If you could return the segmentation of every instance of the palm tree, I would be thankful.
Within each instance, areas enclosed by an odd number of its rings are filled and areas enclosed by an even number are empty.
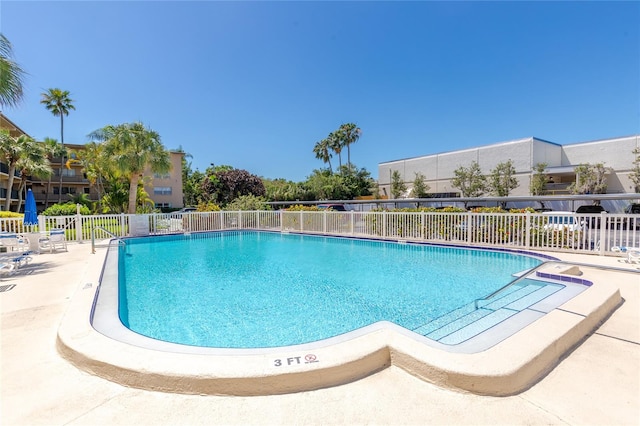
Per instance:
[[[0,106],[15,106],[23,99],[23,77],[25,73],[18,64],[13,61],[13,51],[11,43],[4,35],[0,34]]]
[[[42,98],[40,102],[45,105],[46,109],[50,111],[55,116],[60,116],[61,140],[61,145],[64,151],[64,116],[69,114],[69,110],[75,110],[74,101],[68,96],[70,95],[69,91],[63,90],[56,88],[51,88],[41,94]],[[59,198],[58,203],[61,203],[62,199],[62,172],[65,161],[64,155],[61,156],[59,172]]]
[[[33,146],[33,139],[26,135],[22,135],[16,138],[11,136],[8,131],[4,129],[0,129],[0,161],[6,164],[8,168],[8,178],[4,208],[5,212],[10,210],[12,191],[18,162],[23,158],[27,157]],[[18,211],[20,206],[18,204]]]
[[[339,131],[331,132],[327,138],[329,147],[338,155],[339,159],[339,171],[342,165],[341,160],[341,151],[344,145]]]
[[[332,172],[332,168],[330,160],[332,156],[330,152],[329,142],[328,139],[324,139],[316,143],[313,150],[315,154],[317,159],[321,159],[324,163],[328,163],[331,172]]]
[[[66,155],[66,151],[64,147],[60,145],[56,139],[46,137],[43,142],[45,151],[46,151],[47,155],[53,158],[57,157],[64,158]],[[49,196],[51,193],[51,174],[48,177],[47,187],[44,204],[45,208],[48,208]]]
[[[353,123],[347,123],[341,125],[339,129],[343,145],[347,147],[348,153],[348,165],[351,169],[350,152],[350,145],[356,142],[359,138],[362,132],[360,128]]]
[[[27,176],[34,176],[41,179],[51,176],[52,172],[46,148],[44,144],[31,139],[25,148],[26,148],[27,155],[20,158],[16,164],[16,169],[20,171],[21,181],[18,190],[18,209],[21,205],[23,200],[22,195],[26,192]]]
[[[162,144],[158,133],[144,127],[143,123],[127,123],[115,126],[109,125],[92,133],[90,137],[99,141],[105,141],[104,155],[108,156],[118,170],[129,179],[129,192],[128,213],[132,214],[136,213],[137,199],[137,187],[144,171],[148,168],[155,173],[167,173],[171,168],[170,156]]]

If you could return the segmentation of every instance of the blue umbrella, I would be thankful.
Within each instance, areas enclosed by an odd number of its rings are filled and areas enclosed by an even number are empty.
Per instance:
[[[38,221],[36,205],[35,198],[31,189],[28,189],[25,202],[25,210],[24,217],[23,221],[24,225],[37,225]]]

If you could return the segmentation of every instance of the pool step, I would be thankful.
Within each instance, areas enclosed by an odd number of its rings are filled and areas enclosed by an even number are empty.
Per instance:
[[[464,327],[438,340],[442,343],[452,345],[460,343],[469,339],[494,326],[499,323],[516,314],[518,311],[507,309],[499,309]]]
[[[451,345],[461,343],[491,328],[501,322],[523,310],[539,302],[562,288],[560,285],[530,283],[523,286],[515,286],[502,296],[483,306],[481,305],[476,309],[474,302],[457,309],[415,329],[415,332],[442,343]]]

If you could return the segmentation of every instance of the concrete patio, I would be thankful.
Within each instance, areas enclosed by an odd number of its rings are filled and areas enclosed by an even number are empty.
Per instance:
[[[1,277],[0,285],[16,284],[14,288],[0,294],[1,318],[0,376],[1,424],[8,425],[194,424],[573,424],[621,424],[637,425],[640,417],[640,273],[638,266],[621,262],[621,258],[558,254],[554,255],[568,261],[626,268],[630,272],[607,272],[607,276],[619,286],[624,302],[593,335],[589,336],[542,380],[521,394],[507,397],[488,397],[445,390],[411,376],[397,367],[391,367],[355,382],[331,388],[285,395],[244,397],[183,395],[132,389],[91,375],[74,367],[59,355],[56,348],[57,331],[70,300],[76,291],[90,281],[88,274],[102,263],[104,248],[92,255],[89,244],[70,244],[68,252],[34,255],[33,261],[14,275]]]

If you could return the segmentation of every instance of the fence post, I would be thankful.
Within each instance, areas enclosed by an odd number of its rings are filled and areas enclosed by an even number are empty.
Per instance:
[[[472,241],[472,217],[472,213],[470,211],[466,211],[466,219],[467,227],[466,232],[467,230],[466,240],[467,244],[471,245]]]
[[[76,241],[79,243],[83,242],[82,231],[82,217],[80,213],[81,205],[80,203],[76,204],[75,226],[76,234]]]
[[[355,229],[354,222],[354,212],[352,209],[350,212],[350,233],[353,237],[354,233],[354,227]]]
[[[607,212],[603,211],[602,213],[601,211],[600,228],[598,245],[599,247],[599,255],[602,255],[601,256],[605,254],[605,245],[606,238],[607,220],[608,220],[606,216]]]
[[[530,245],[531,225],[531,212],[527,211],[525,214],[525,247],[528,251],[530,249]]]
[[[126,236],[126,218],[124,213],[121,213],[120,216],[121,230],[120,237],[122,237]]]

